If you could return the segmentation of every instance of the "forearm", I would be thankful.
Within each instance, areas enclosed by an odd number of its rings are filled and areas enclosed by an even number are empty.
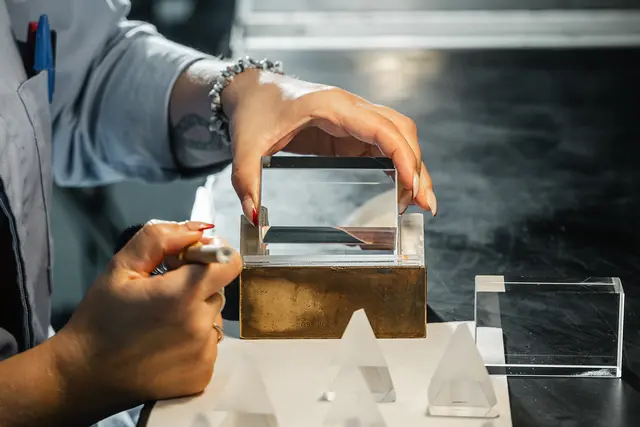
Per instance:
[[[174,85],[171,95],[169,108],[170,122],[170,137],[175,145],[185,149],[207,149],[211,150],[216,147],[217,136],[209,132],[209,120],[211,116],[211,102],[208,95],[216,79],[220,74],[231,62],[213,59],[196,61],[183,72]]]
[[[73,344],[63,334],[56,336],[36,347],[0,362],[0,427],[23,427],[89,425],[125,408],[126,403],[113,400],[119,396],[107,396],[98,384],[84,372],[82,360]]]

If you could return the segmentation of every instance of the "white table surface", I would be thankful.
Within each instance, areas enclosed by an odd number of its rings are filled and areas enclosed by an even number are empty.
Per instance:
[[[212,381],[203,394],[195,397],[157,402],[148,418],[147,427],[218,427],[226,414],[215,410],[216,399],[223,391],[230,368],[241,350],[249,353],[257,362],[279,422],[279,427],[305,427],[322,426],[329,403],[319,401],[321,396],[331,382],[336,371],[330,365],[338,340],[274,340],[248,341],[227,337],[220,345],[218,360]],[[388,427],[436,426],[441,427],[512,427],[507,380],[505,376],[492,376],[495,389],[500,417],[493,419],[427,417],[427,390],[431,376],[440,360],[451,335],[459,323],[436,323],[428,325],[428,338],[422,339],[378,340],[387,361],[397,394],[397,401],[393,403],[381,403],[377,405]],[[231,331],[236,325],[228,323],[225,329]]]

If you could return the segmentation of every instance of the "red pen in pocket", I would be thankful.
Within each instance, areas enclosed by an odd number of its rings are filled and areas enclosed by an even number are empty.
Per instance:
[[[25,61],[25,66],[28,78],[35,76],[34,63],[35,53],[36,37],[36,33],[38,25],[38,21],[31,21],[28,26],[27,43]]]

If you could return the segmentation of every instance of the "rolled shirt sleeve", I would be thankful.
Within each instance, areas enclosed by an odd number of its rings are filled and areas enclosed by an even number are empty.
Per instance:
[[[28,20],[37,20],[40,14],[48,14],[52,29],[57,30],[56,85],[52,107],[53,127],[53,173],[57,184],[65,186],[91,186],[113,183],[129,178],[136,178],[152,182],[168,181],[179,177],[186,167],[205,172],[211,167],[226,165],[230,159],[230,152],[220,144],[220,149],[197,153],[183,153],[179,169],[170,144],[169,125],[169,101],[174,83],[183,71],[194,62],[206,58],[211,59],[208,55],[172,42],[160,35],[151,24],[126,20],[130,5],[126,0],[30,0],[23,2],[15,2],[10,8],[13,26],[26,29]]]

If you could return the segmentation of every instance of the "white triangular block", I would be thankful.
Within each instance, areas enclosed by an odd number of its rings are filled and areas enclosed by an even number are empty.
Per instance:
[[[349,371],[348,367],[358,369],[359,373],[364,379],[365,383],[372,394],[376,402],[394,402],[396,398],[394,385],[386,361],[364,310],[360,309],[354,313],[340,341],[338,353],[334,359],[333,364],[342,367],[330,389],[324,395],[324,399],[331,401],[335,398],[337,384],[344,380],[340,377]]]
[[[387,366],[386,362],[368,318],[363,308],[354,312],[340,340],[340,348],[338,353],[334,359],[334,364],[339,365],[348,364],[356,366]]]
[[[246,354],[241,354],[230,373],[222,391],[216,400],[214,410],[228,413],[222,424],[226,427],[254,426],[259,427],[277,427],[277,419],[263,379],[255,361]]]
[[[455,331],[431,380],[428,391],[429,404],[428,409],[429,415],[438,416],[496,418],[499,414],[496,407],[497,401],[492,381],[467,326],[462,324]]]
[[[324,424],[325,427],[386,427],[386,424],[371,394],[365,381],[357,367],[350,366],[346,366],[342,369],[338,380],[335,384],[335,398],[330,405]]]

